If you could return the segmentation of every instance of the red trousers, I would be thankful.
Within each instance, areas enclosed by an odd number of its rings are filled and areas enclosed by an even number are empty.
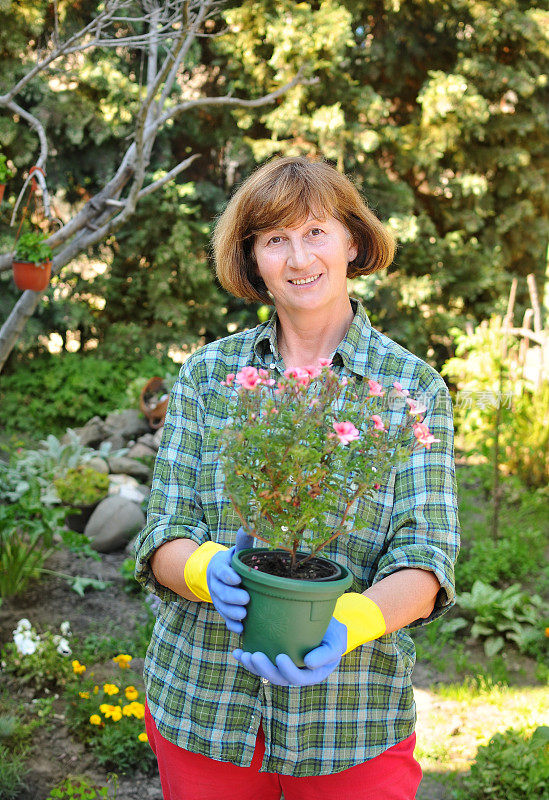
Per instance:
[[[168,741],[159,733],[147,706],[145,714],[147,735],[158,762],[164,800],[257,800],[280,800],[282,791],[286,800],[414,800],[422,775],[421,768],[413,756],[415,733],[371,760],[336,774],[306,777],[295,777],[273,773],[259,772],[265,750],[263,729],[259,728],[253,759],[250,767],[242,767],[226,762],[221,762],[185,750]]]

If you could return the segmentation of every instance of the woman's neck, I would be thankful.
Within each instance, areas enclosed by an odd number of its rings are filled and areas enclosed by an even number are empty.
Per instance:
[[[317,364],[320,358],[329,358],[348,332],[354,317],[354,312],[350,302],[347,297],[347,301],[338,312],[335,308],[329,319],[326,319],[326,313],[293,315],[277,309],[278,322],[277,331],[278,350],[283,359],[286,368],[299,367]]]

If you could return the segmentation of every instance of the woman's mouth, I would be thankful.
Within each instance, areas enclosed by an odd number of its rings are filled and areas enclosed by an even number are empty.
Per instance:
[[[290,283],[295,286],[300,286],[309,285],[316,282],[320,277],[321,273],[304,278],[289,280]]]

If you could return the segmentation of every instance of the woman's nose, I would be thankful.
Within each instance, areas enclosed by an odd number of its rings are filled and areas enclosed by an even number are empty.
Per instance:
[[[288,251],[287,262],[289,266],[299,269],[306,267],[312,262],[312,254],[309,250],[306,243],[299,241],[297,242],[290,242]]]

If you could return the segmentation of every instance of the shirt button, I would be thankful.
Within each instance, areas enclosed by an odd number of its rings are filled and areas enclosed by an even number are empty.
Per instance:
[[[276,364],[273,362],[269,364],[269,369],[274,369],[276,368]]]
[[[269,680],[267,678],[263,677],[262,676],[261,680],[264,685],[268,685],[269,684]]]

